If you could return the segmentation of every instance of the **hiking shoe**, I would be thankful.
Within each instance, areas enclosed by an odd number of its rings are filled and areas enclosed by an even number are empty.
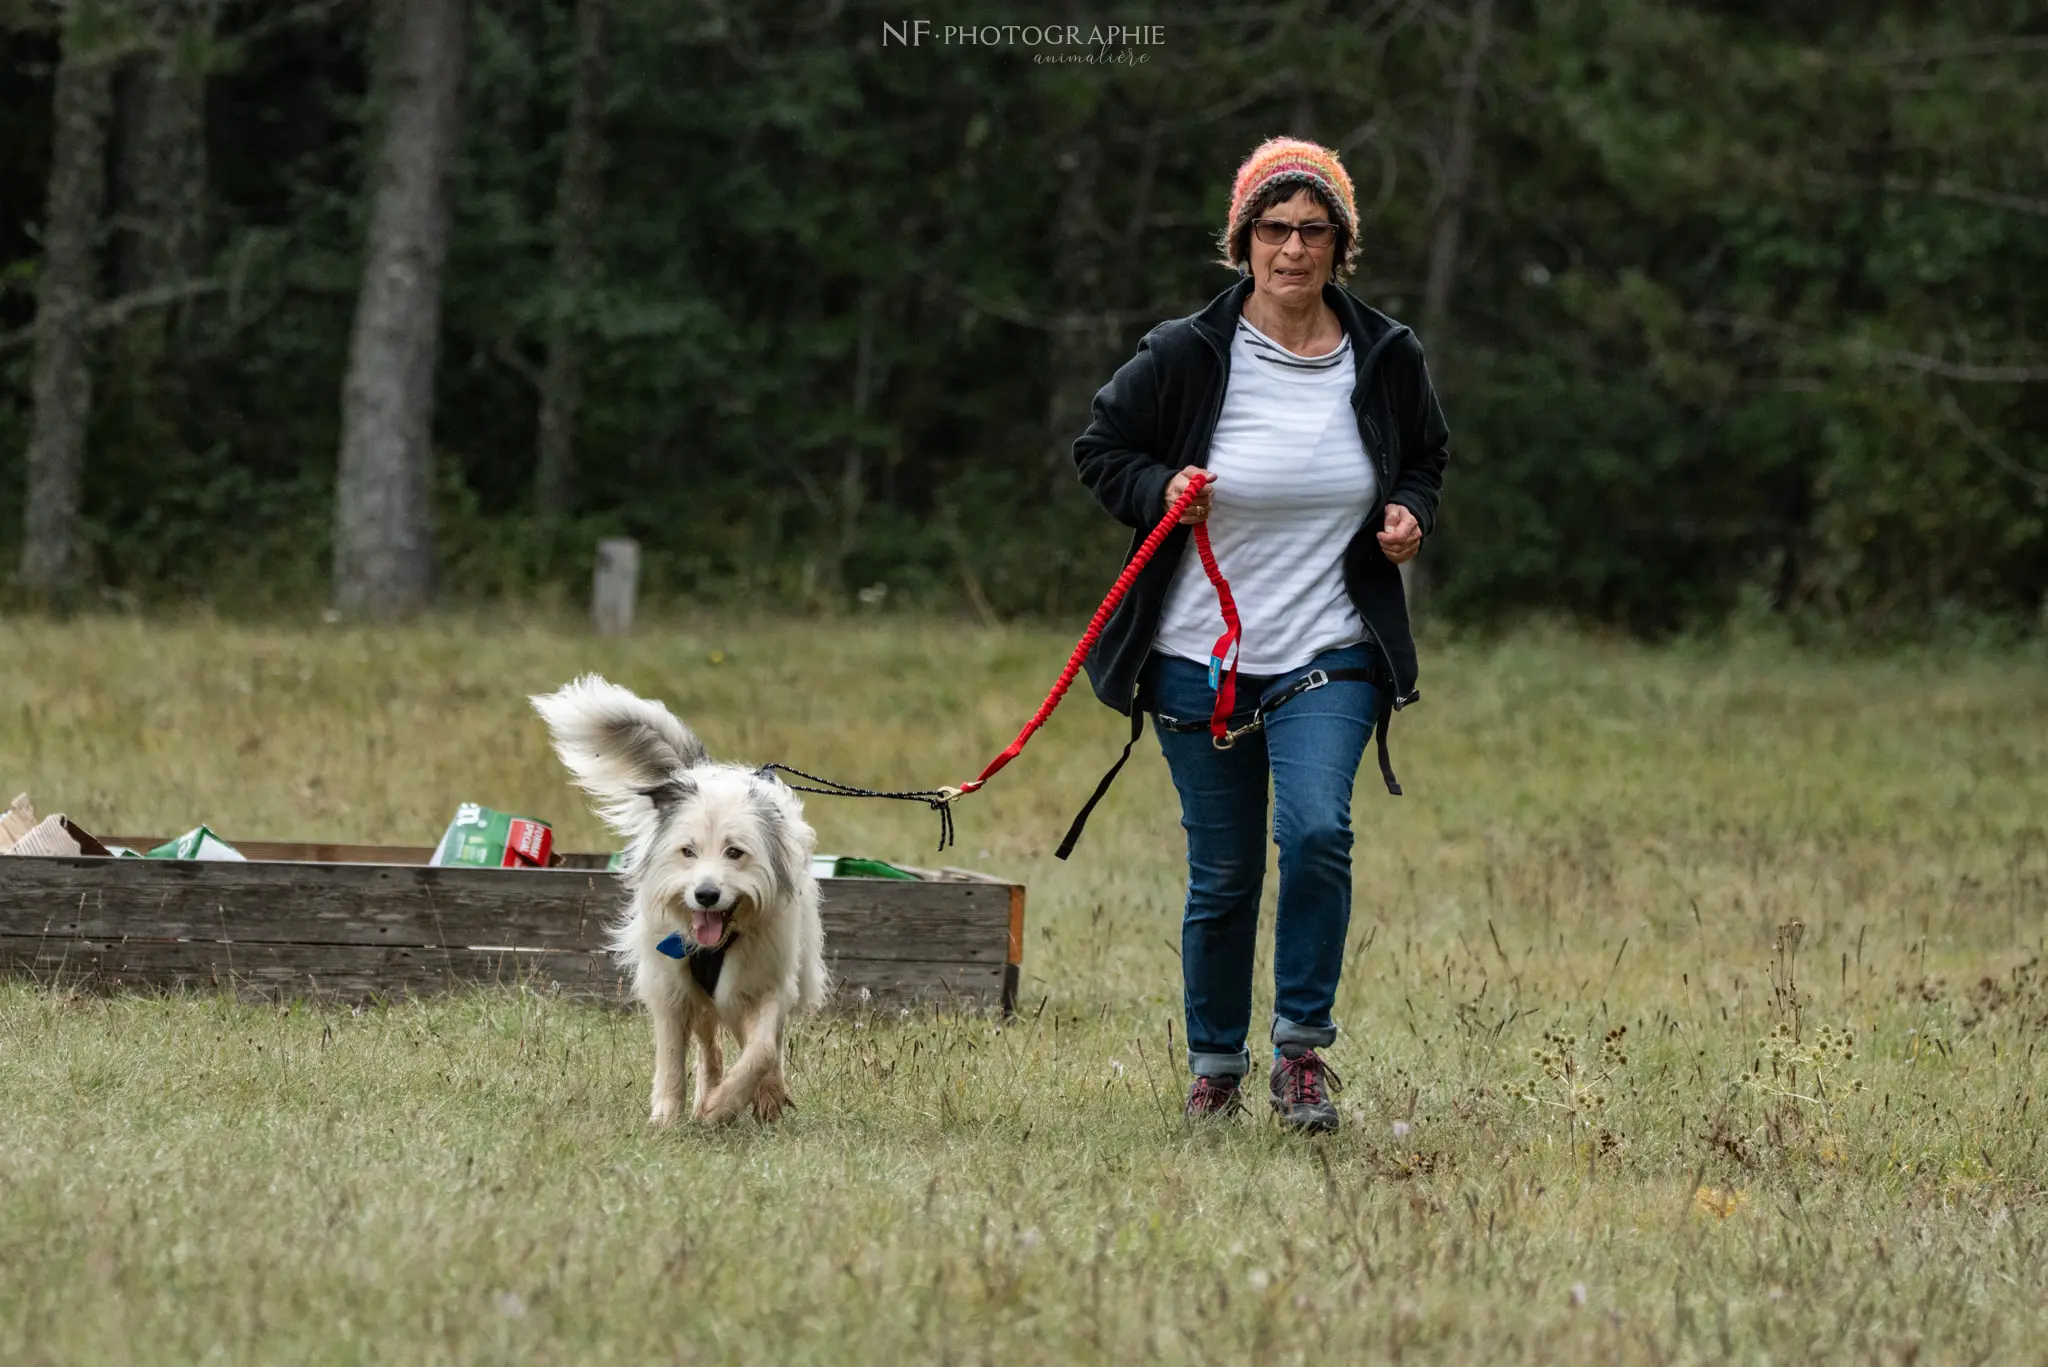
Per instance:
[[[1239,1077],[1230,1075],[1218,1076],[1197,1076],[1189,1088],[1184,1112],[1188,1119],[1195,1120],[1234,1114],[1242,1110],[1243,1104]]]
[[[1283,1044],[1272,1072],[1270,1083],[1271,1103],[1283,1128],[1306,1133],[1329,1133],[1338,1130],[1339,1116],[1330,1095],[1342,1087],[1342,1081],[1311,1047],[1297,1044]]]

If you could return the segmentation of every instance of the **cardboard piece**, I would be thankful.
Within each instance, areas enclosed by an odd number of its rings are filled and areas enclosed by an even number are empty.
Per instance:
[[[71,857],[86,855],[108,858],[111,853],[107,847],[61,814],[54,814],[39,823],[0,853],[10,856],[48,856]]]
[[[37,826],[37,821],[27,794],[23,793],[16,796],[7,811],[0,813],[0,853],[7,852],[21,839]]]

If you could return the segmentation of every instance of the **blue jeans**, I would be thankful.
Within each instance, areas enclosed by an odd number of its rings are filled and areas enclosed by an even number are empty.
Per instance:
[[[1155,729],[1181,800],[1189,868],[1182,946],[1189,1067],[1196,1075],[1243,1075],[1248,1069],[1253,964],[1264,871],[1269,775],[1274,796],[1272,837],[1279,850],[1279,888],[1275,931],[1273,1043],[1327,1047],[1337,1034],[1330,1014],[1339,980],[1350,913],[1353,781],[1377,716],[1377,689],[1363,681],[1333,682],[1296,696],[1270,714],[1263,730],[1242,737],[1229,750],[1217,750],[1208,731],[1176,732],[1157,725],[1157,715],[1205,723],[1215,703],[1205,666],[1154,651],[1146,665],[1141,696],[1155,716]],[[1328,650],[1303,667],[1275,677],[1239,675],[1236,726],[1249,722],[1256,705],[1314,669],[1368,668],[1377,657],[1369,643]]]

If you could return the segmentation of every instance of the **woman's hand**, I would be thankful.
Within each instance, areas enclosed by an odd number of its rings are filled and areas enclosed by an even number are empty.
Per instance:
[[[1162,517],[1185,492],[1193,477],[1199,474],[1207,477],[1207,481],[1180,518],[1180,525],[1192,525],[1206,522],[1212,506],[1215,477],[1198,467],[1190,465],[1174,475],[1166,489],[1161,513]]]
[[[1405,563],[1415,557],[1421,545],[1422,533],[1419,523],[1410,509],[1400,503],[1388,503],[1382,531],[1377,534],[1383,552],[1388,560],[1397,565]]]

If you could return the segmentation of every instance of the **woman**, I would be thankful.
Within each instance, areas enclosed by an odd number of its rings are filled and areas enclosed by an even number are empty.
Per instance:
[[[1398,795],[1384,740],[1392,710],[1416,698],[1417,663],[1398,566],[1414,557],[1435,523],[1448,432],[1413,333],[1340,287],[1353,266],[1358,230],[1352,184],[1335,153],[1311,142],[1276,138],[1259,146],[1236,173],[1221,258],[1243,277],[1196,314],[1157,325],[1094,399],[1092,422],[1073,448],[1080,477],[1112,516],[1135,529],[1133,550],[1202,470],[1210,477],[1108,623],[1086,666],[1099,699],[1133,718],[1133,743],[1149,711],[1181,800],[1189,872],[1182,945],[1192,1118],[1229,1114],[1241,1107],[1270,777],[1280,880],[1275,933],[1272,1104],[1285,1126],[1310,1133],[1336,1129],[1335,1076],[1318,1053],[1337,1037],[1332,1015],[1350,913],[1352,780],[1375,728],[1386,787]],[[1233,731],[1252,727],[1224,749],[1212,742],[1210,650],[1222,627],[1216,595],[1188,544],[1191,525],[1204,523],[1243,620]]]

